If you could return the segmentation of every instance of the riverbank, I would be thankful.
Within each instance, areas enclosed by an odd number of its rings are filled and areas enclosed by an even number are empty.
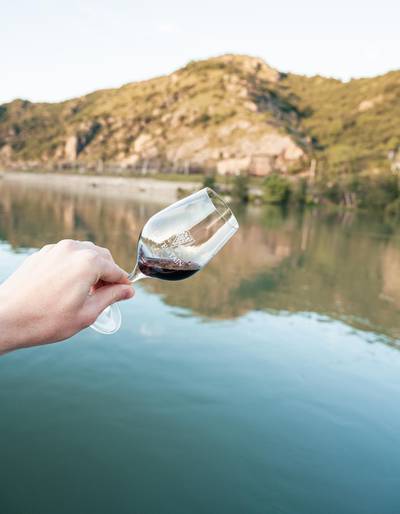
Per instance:
[[[139,178],[83,175],[69,174],[22,172],[2,172],[0,175],[0,180],[11,182],[17,182],[29,188],[40,188],[44,187],[49,188],[77,193],[92,194],[100,194],[110,196],[118,195],[124,198],[132,198],[147,201],[159,201],[170,203],[176,200],[180,194],[187,194],[201,187],[201,181],[167,181],[148,178]]]
[[[323,206],[331,209],[372,211],[387,218],[400,219],[400,179],[391,172],[384,175],[339,177],[327,182],[321,179],[312,181],[298,176],[285,176],[274,173],[264,178],[259,177],[233,176],[158,174],[150,177],[134,176],[89,175],[80,173],[21,171],[0,171],[0,180],[18,183],[28,188],[51,188],[61,191],[123,198],[162,203],[172,203],[178,199],[206,186],[216,189],[220,194],[237,203],[260,205],[266,204],[297,207],[312,206]]]

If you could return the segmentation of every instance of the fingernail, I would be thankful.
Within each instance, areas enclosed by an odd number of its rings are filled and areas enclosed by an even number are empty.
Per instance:
[[[132,297],[133,297],[134,293],[132,288],[130,287],[126,289],[124,293],[124,297],[122,298],[127,299],[128,299]]]

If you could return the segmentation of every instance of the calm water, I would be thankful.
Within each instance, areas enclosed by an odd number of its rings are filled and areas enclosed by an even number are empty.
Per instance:
[[[66,343],[16,352],[0,358],[0,514],[190,514],[256,514],[399,514],[400,510],[400,323],[400,229],[363,216],[308,212],[302,215],[287,215],[277,210],[252,208],[239,213],[241,231],[207,269],[185,282],[173,284],[149,280],[138,284],[136,299],[122,304],[123,328],[116,336],[104,337],[88,329]],[[62,238],[89,239],[110,248],[119,264],[128,269],[133,268],[136,239],[141,225],[160,206],[94,195],[69,194],[40,189],[31,190],[0,181],[0,281],[33,249]]]

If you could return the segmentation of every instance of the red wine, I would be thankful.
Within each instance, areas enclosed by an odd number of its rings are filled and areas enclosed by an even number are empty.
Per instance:
[[[147,257],[142,253],[137,264],[141,272],[148,277],[152,277],[170,281],[176,281],[185,279],[191,276],[200,270],[200,266],[190,261],[187,262],[170,260],[171,259],[151,258]]]

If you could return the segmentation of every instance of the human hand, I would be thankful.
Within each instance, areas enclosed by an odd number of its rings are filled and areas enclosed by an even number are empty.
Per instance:
[[[109,251],[90,242],[82,242],[70,240],[63,240],[56,244],[47,245],[27,258],[23,263],[0,287],[0,353],[23,347],[50,343],[66,339],[92,324],[103,310],[112,303],[130,298],[135,294],[128,278],[128,274],[115,264]]]

